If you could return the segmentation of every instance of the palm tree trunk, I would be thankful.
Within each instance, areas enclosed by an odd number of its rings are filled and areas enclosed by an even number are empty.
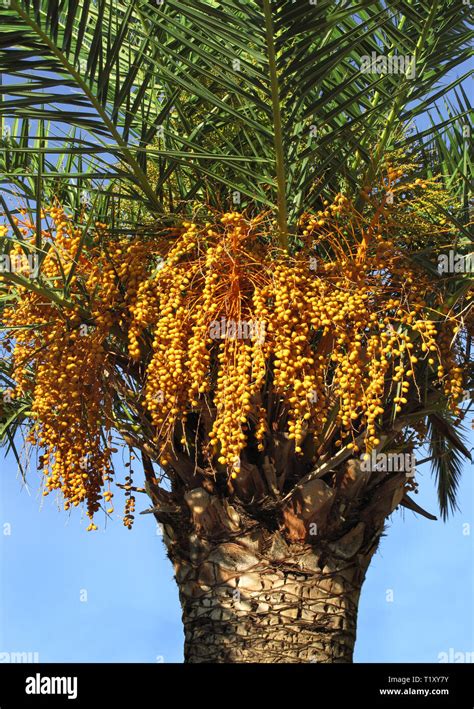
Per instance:
[[[191,663],[292,663],[309,662],[334,663],[351,662],[355,640],[358,601],[367,566],[373,551],[360,551],[361,534],[351,534],[352,551],[348,543],[328,555],[329,547],[319,542],[317,546],[306,544],[293,544],[289,547],[277,531],[266,541],[264,553],[260,548],[261,536],[258,531],[246,539],[234,539],[212,544],[193,535],[186,559],[174,549],[172,553],[183,612],[185,639],[185,661]]]
[[[260,491],[263,502],[254,503],[265,471],[243,479],[241,488],[234,487],[231,500],[216,491],[205,478],[203,486],[152,495],[154,516],[163,526],[164,540],[173,563],[182,606],[185,637],[185,661],[191,663],[296,663],[305,662],[334,663],[351,662],[356,634],[357,610],[361,589],[369,563],[378,546],[386,519],[402,500],[406,489],[405,473],[370,472],[362,469],[359,461],[351,460],[332,477],[338,484],[336,489],[319,479],[311,479],[285,499]],[[188,486],[197,479],[189,473]]]

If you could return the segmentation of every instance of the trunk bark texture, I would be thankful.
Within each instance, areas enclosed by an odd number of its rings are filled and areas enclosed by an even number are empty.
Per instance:
[[[369,473],[352,461],[340,474],[335,488],[320,479],[309,479],[287,498],[266,496],[258,505],[251,499],[242,501],[243,493],[235,489],[231,498],[200,486],[185,490],[180,494],[152,495],[155,506],[151,511],[162,525],[169,557],[173,563],[182,606],[185,637],[185,661],[191,663],[351,663],[355,643],[358,602],[366,571],[379,542],[386,517],[400,504],[406,492],[405,474]]]
[[[311,546],[295,545],[289,550],[280,535],[275,535],[271,546],[265,554],[231,541],[199,549],[192,563],[176,563],[185,634],[185,658],[186,662],[249,663],[351,662],[355,640],[358,601],[368,559],[359,555],[347,560],[320,556]]]

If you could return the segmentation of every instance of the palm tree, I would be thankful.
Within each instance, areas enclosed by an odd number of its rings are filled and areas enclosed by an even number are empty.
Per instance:
[[[31,442],[48,447],[49,489],[61,489],[71,505],[86,500],[91,518],[99,506],[97,491],[110,476],[111,439],[117,437],[142,459],[145,487],[125,479],[126,524],[131,527],[136,491],[147,491],[151,512],[161,525],[182,601],[187,662],[351,662],[355,639],[358,602],[365,574],[389,515],[400,505],[435,520],[407,494],[417,488],[409,467],[389,467],[392,460],[410,460],[425,445],[436,476],[442,516],[453,507],[463,456],[470,457],[460,432],[469,405],[458,406],[463,390],[472,389],[470,272],[438,273],[437,258],[450,250],[463,255],[469,250],[469,102],[462,86],[467,74],[453,75],[469,56],[468,7],[460,0],[341,1],[239,0],[230,1],[4,0],[0,5],[3,33],[0,41],[3,211],[10,235],[3,235],[3,254],[38,255],[40,267],[34,275],[4,270],[1,301],[4,338],[2,439],[21,465],[18,438],[29,430]],[[238,261],[239,280],[258,302],[268,334],[268,349],[249,346],[253,357],[265,356],[262,378],[246,380],[250,392],[239,415],[237,455],[226,454],[226,400],[215,382],[219,351],[225,360],[240,349],[210,342],[207,327],[226,313],[225,307],[208,319],[199,294],[212,279],[199,280],[221,231],[213,226],[224,212],[233,235],[246,230],[247,246],[237,246],[215,278],[224,279]],[[156,326],[165,311],[177,323],[179,307],[166,309],[171,298],[189,298],[178,353],[194,342],[205,365],[191,400],[175,398],[165,414],[150,402],[153,377],[171,387],[163,367],[180,381],[195,364],[191,355],[170,359],[167,331]],[[83,414],[77,429],[101,453],[81,470],[84,488],[74,498],[64,478],[64,430],[74,453],[77,436],[67,417],[77,400]],[[133,245],[133,270],[147,286],[131,293],[138,323],[131,348],[126,337],[134,326],[125,316],[131,260],[119,269],[126,240]],[[78,359],[97,364],[73,333],[82,327],[101,331],[101,366],[73,377]],[[371,396],[370,381],[381,379],[374,365],[370,332],[379,318],[387,318],[379,341],[388,344],[379,392]],[[116,286],[108,314],[93,305],[87,270],[100,283],[105,270]],[[74,254],[69,263],[52,235],[54,221],[58,232],[69,222],[75,229]],[[191,256],[169,257],[175,244],[200,233]],[[395,373],[410,349],[412,383]],[[337,320],[347,298],[359,314]],[[359,376],[360,402],[344,397]],[[285,378],[281,370],[302,365],[307,373]],[[304,349],[298,350],[295,332],[305,322]],[[159,274],[158,253],[164,255],[168,280]],[[148,316],[152,295],[157,309]],[[47,398],[49,386],[59,404]],[[54,383],[61,373],[63,390]]]

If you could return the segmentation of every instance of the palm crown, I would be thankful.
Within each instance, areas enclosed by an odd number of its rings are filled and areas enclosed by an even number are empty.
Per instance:
[[[467,243],[469,153],[466,137],[470,108],[463,86],[471,36],[467,7],[461,0],[309,2],[241,0],[237,2],[144,2],[49,0],[37,1],[5,0],[0,9],[3,31],[0,48],[3,136],[2,169],[4,186],[3,209],[17,239],[21,240],[10,195],[20,195],[36,226],[37,248],[41,250],[41,203],[56,199],[79,215],[86,199],[92,216],[84,224],[82,240],[87,241],[91,219],[106,219],[116,233],[134,232],[161,219],[170,224],[201,207],[212,210],[240,209],[251,215],[266,209],[275,223],[280,247],[295,249],[301,215],[323,207],[324,200],[341,191],[352,196],[359,208],[366,189],[372,186],[391,156],[403,154],[406,161],[423,159],[422,178],[441,174],[455,206],[440,205],[441,215],[457,229],[459,246]],[[429,410],[432,456],[436,463],[443,511],[453,502],[460,465],[459,452],[468,453],[445,411]],[[15,432],[28,413],[28,404],[10,406],[2,431],[13,448]],[[61,291],[44,282],[40,289],[62,306],[68,298],[69,277]],[[447,288],[454,303],[469,287],[468,277],[453,278]],[[431,251],[427,247],[412,256],[432,269]],[[2,377],[8,387],[11,373],[6,362]],[[385,57],[385,68],[376,69],[379,56]]]
[[[13,77],[4,84],[2,114],[17,116],[30,125],[18,127],[19,150],[27,137],[39,139],[56,137],[68,157],[69,171],[61,164],[63,177],[77,170],[110,180],[110,159],[114,160],[124,189],[155,212],[167,207],[171,192],[174,206],[196,198],[221,206],[230,202],[234,189],[242,194],[242,205],[255,204],[273,209],[283,232],[293,225],[300,211],[318,206],[321,195],[342,186],[356,191],[390,148],[408,148],[421,140],[446,160],[439,135],[452,139],[452,161],[468,153],[462,138],[462,121],[470,109],[465,93],[453,93],[468,73],[453,77],[453,70],[464,64],[470,53],[468,11],[461,0],[445,2],[269,2],[140,2],[12,2],[3,9],[2,72]],[[424,130],[414,128],[416,121],[445,96],[449,113],[437,124],[433,117]],[[395,72],[368,69],[367,57],[405,58]],[[457,106],[449,103],[451,95],[457,97]],[[60,123],[61,130],[49,128],[54,123]]]

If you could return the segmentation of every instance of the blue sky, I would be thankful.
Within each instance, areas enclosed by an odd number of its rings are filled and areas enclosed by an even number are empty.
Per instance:
[[[28,493],[16,471],[16,462],[9,457],[2,465],[0,490],[0,652],[37,652],[42,662],[181,662],[183,638],[180,606],[171,566],[151,515],[136,516],[136,524],[131,532],[123,527],[119,517],[96,533],[85,533],[86,523],[77,509],[70,517],[59,509],[53,497],[42,498],[39,492],[39,475],[33,468],[30,472]],[[444,523],[425,520],[408,511],[395,513],[389,522],[387,533],[369,569],[362,595],[355,662],[437,662],[440,652],[474,652],[473,603],[473,469],[467,462],[459,492],[461,510]],[[425,465],[416,475],[421,487],[417,501],[431,511],[436,512],[436,496],[430,472]],[[137,510],[146,509],[148,497],[137,499]],[[474,445],[474,437],[471,433],[470,446]]]

